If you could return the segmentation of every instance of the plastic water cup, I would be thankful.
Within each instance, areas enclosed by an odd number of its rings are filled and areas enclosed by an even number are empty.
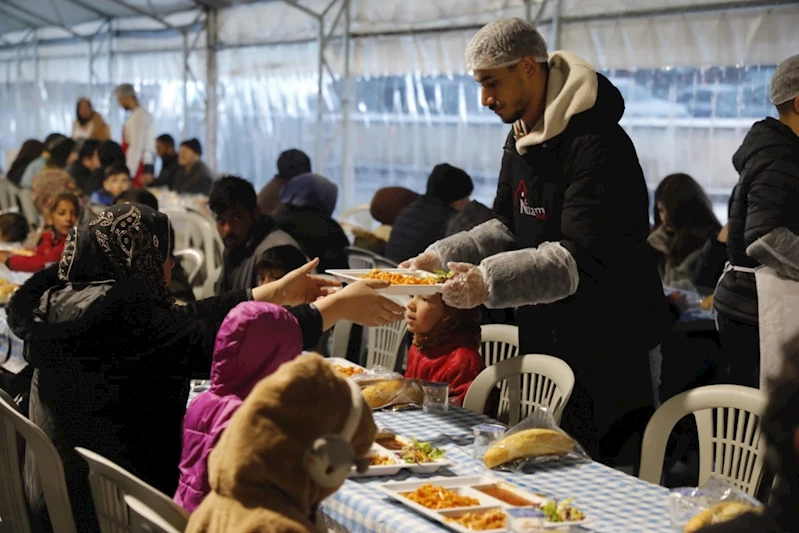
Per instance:
[[[473,458],[478,460],[482,460],[489,446],[495,441],[502,437],[505,431],[504,426],[493,424],[481,424],[472,427],[474,434],[474,442],[472,454]]]
[[[440,414],[448,411],[449,386],[445,383],[428,383],[423,386],[424,397],[423,406],[424,412],[436,414]]]

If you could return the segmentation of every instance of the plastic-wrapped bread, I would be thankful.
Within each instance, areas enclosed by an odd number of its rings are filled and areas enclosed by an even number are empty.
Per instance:
[[[417,404],[421,404],[424,398],[424,394],[420,384],[417,380],[407,379],[390,379],[372,384],[362,389],[363,395],[371,409],[380,409],[388,406],[413,403]]]
[[[737,502],[721,502],[699,513],[691,519],[685,527],[684,533],[695,533],[711,525],[722,523],[732,520],[748,512],[760,512],[755,507],[745,504]]]
[[[519,459],[544,456],[561,455],[571,452],[575,449],[575,443],[570,437],[561,432],[551,429],[536,428],[519,431],[507,436],[493,443],[486,452],[484,458],[485,465],[490,469]]]

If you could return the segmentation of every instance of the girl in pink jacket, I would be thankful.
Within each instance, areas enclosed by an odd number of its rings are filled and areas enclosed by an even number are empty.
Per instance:
[[[220,328],[216,338],[210,379],[211,383],[210,389],[196,397],[189,406],[184,419],[183,440],[179,484],[174,500],[191,514],[210,491],[208,477],[208,456],[226,428],[231,417],[257,383],[274,372],[282,364],[293,359],[303,351],[303,334],[296,317],[283,307],[271,304],[249,301],[238,305],[227,315]]]

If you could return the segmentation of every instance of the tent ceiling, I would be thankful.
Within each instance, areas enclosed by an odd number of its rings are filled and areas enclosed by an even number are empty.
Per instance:
[[[280,0],[0,0],[0,36],[35,28],[59,28],[65,32],[64,36],[90,37],[97,29],[85,24],[96,21],[135,17],[158,21],[161,27],[180,27],[189,24],[184,19],[174,23],[167,22],[170,16],[206,7],[227,8],[259,2],[276,2]],[[523,12],[524,0],[372,0],[353,0],[354,31],[373,29],[390,34],[396,27],[399,31],[452,29],[451,23],[455,21],[480,21],[510,14],[519,15]],[[640,16],[744,7],[764,7],[790,3],[790,0],[561,0],[561,13],[563,21],[624,16]],[[320,12],[330,0],[296,0],[297,3]],[[295,9],[285,5],[278,8],[290,11]],[[536,5],[545,0],[531,0]],[[550,9],[545,9],[544,16],[549,15]],[[538,6],[532,6],[535,14]]]
[[[248,3],[253,0],[43,0],[0,0],[0,35],[31,28],[57,27],[71,29],[78,25],[102,19],[111,19],[135,16],[143,16],[158,19],[176,13],[199,8],[212,7],[221,8],[230,7],[236,4]]]

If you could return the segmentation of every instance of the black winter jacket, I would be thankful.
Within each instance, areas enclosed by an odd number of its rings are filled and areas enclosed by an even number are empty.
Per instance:
[[[658,272],[655,252],[649,245],[648,191],[633,143],[619,124],[625,108],[620,92],[602,75],[591,73],[597,77],[597,94],[594,106],[569,118],[565,130],[542,142],[528,146],[523,156],[518,151],[513,130],[506,140],[494,211],[515,236],[517,248],[534,248],[545,242],[558,242],[572,254],[580,276],[577,292],[555,303],[520,307],[517,312],[520,353],[545,353],[564,359],[573,369],[578,383],[564,414],[563,426],[597,461],[615,464],[633,464],[638,456],[619,457],[621,445],[635,432],[642,432],[654,409],[648,351],[660,343],[672,324]],[[525,280],[518,280],[520,288],[525,286]]]
[[[728,224],[727,259],[732,265],[751,268],[759,266],[758,262],[746,255],[746,250],[754,241],[783,226],[795,234],[799,234],[799,137],[787,126],[772,117],[754,124],[733,158],[733,164],[740,176],[734,191]],[[753,274],[735,271],[731,271],[724,275],[714,297],[714,306],[720,313],[747,324],[756,325],[758,314],[755,278]]]
[[[286,204],[274,217],[276,226],[296,240],[305,255],[309,258],[319,257],[320,262],[317,268],[318,272],[324,272],[329,269],[349,269],[348,262],[347,249],[350,244],[349,240],[339,224],[319,209],[311,206],[298,207]]]
[[[426,248],[435,242],[445,237],[448,222],[456,212],[451,207],[432,195],[425,194],[401,211],[393,223],[390,237],[385,250],[385,256],[394,262],[398,263],[414,257],[424,252]]]
[[[648,190],[632,141],[618,123],[624,113],[624,103],[619,91],[603,76],[598,74],[598,92],[595,106],[570,119],[564,132],[543,143],[529,147],[524,155],[518,154],[513,130],[507,138],[494,208],[497,215],[514,234],[519,248],[533,248],[546,241],[559,242],[574,256],[581,276],[576,294],[553,304],[525,307],[519,311],[520,339],[522,353],[551,353],[553,343],[589,338],[594,345],[613,346],[624,337],[624,345],[645,351],[659,344],[667,331],[669,322],[668,310],[659,277],[655,252],[649,245]],[[550,342],[533,325],[554,334]]]
[[[36,274],[18,290],[10,302],[8,315],[10,328],[25,341],[25,357],[35,369],[32,387],[29,418],[53,441],[63,462],[68,490],[79,531],[90,532],[97,529],[87,476],[88,466],[74,451],[75,446],[83,447],[103,455],[170,496],[176,490],[181,449],[182,421],[188,397],[189,378],[205,378],[209,375],[216,332],[229,310],[248,298],[246,290],[238,291],[179,307],[168,308],[154,299],[137,279],[125,279],[116,282],[75,286],[59,283],[55,266]],[[321,332],[321,318],[306,305],[294,308],[309,347],[315,345]],[[44,504],[35,464],[28,456],[25,469],[26,489],[35,515],[41,518]]]

